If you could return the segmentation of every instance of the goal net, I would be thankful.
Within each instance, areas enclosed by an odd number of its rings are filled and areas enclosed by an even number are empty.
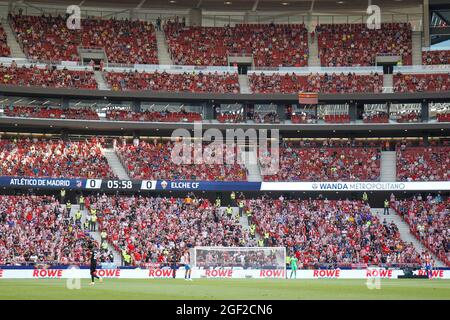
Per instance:
[[[286,247],[195,247],[191,249],[191,263],[194,267],[207,269],[212,268],[231,268],[254,269],[261,269],[284,270],[286,269]]]

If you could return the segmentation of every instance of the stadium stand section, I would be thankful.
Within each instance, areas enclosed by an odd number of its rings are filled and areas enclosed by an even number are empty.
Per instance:
[[[252,55],[255,67],[275,66],[273,67],[284,66],[302,67],[308,64],[308,37],[307,30],[304,25],[298,24],[283,25],[269,24],[237,25],[233,27],[184,27],[174,22],[169,22],[164,28],[172,59],[176,64],[187,65],[205,65],[224,66],[228,65],[228,56],[233,54],[240,55]]]
[[[397,55],[401,56],[403,65],[412,65],[412,37],[410,24],[404,23],[382,23],[380,29],[372,30],[368,29],[366,24],[323,24],[317,26],[315,32],[317,35],[320,60],[322,66],[334,67],[345,66],[371,66],[375,65],[376,55]]]
[[[93,196],[89,198],[89,208],[95,208],[99,213],[99,224],[101,229],[106,231],[108,235],[108,240],[117,250],[130,254],[132,258],[131,265],[138,266],[168,265],[175,250],[181,250],[195,246],[238,246],[248,243],[248,235],[243,230],[241,225],[235,219],[220,215],[217,208],[206,199],[193,197],[188,194],[185,198],[164,197],[124,196]]]
[[[68,119],[91,120],[100,120],[97,112],[93,110],[86,108],[74,108],[62,109],[54,107],[30,106],[16,106],[10,106],[5,108],[4,112],[5,116],[12,117],[38,118],[57,119]]]
[[[116,121],[135,121],[158,122],[187,122],[202,121],[202,114],[195,112],[188,112],[182,110],[178,112],[164,111],[148,111],[138,112],[123,110],[107,110],[106,113],[106,119]]]
[[[396,226],[385,223],[370,213],[370,206],[360,201],[342,200],[286,200],[282,198],[274,200],[262,197],[257,199],[246,200],[246,204],[253,213],[252,218],[257,227],[257,231],[261,234],[270,233],[266,244],[277,246],[281,245],[292,249],[296,253],[302,268],[317,267],[321,265],[332,266],[351,266],[356,264],[385,265],[389,266],[410,263],[416,263],[420,261],[420,254],[416,252],[413,246],[405,243],[401,240]]]
[[[68,210],[53,196],[41,196],[31,195],[18,196],[0,195],[0,265],[15,265],[28,264],[35,265],[52,263],[59,264],[88,264],[88,246],[95,243],[85,231],[70,218]]]
[[[102,20],[93,18],[83,19],[81,30],[68,30],[64,17],[15,15],[10,15],[9,19],[20,43],[21,43],[28,58],[38,60],[61,61],[79,61],[78,47],[89,48],[103,48],[106,54],[108,62],[128,64],[132,63],[147,64],[158,64],[156,37],[154,27],[150,22],[125,20],[107,19]]]
[[[75,178],[115,178],[101,150],[101,141],[94,138],[89,141],[71,141],[36,139],[24,138],[26,139],[0,139],[0,176],[12,176],[66,178],[72,177]]]
[[[326,142],[321,146],[312,147],[293,144],[286,144],[280,148],[279,171],[272,175],[271,164],[273,160],[267,152],[260,154],[260,161],[261,171],[269,175],[264,176],[264,181],[375,181],[379,180],[380,172],[380,149],[375,147],[355,148],[344,146],[331,146]]]
[[[416,92],[439,91],[446,91],[450,90],[450,77],[448,73],[421,74],[409,74],[396,73],[394,76],[394,92]]]
[[[239,93],[239,83],[237,74],[203,73],[184,73],[180,74],[163,72],[147,73],[134,71],[136,72],[121,73],[107,72],[105,75],[106,79],[112,90],[119,91],[126,91],[130,90],[139,91],[144,90],[159,91],[209,93]]]
[[[450,164],[450,160],[449,156],[450,152],[450,146],[446,145],[447,146],[402,146],[397,149],[397,180],[402,181],[449,181]]]
[[[48,65],[44,67],[32,66],[19,66],[13,62],[9,67],[0,63],[0,80],[2,84],[7,85],[23,86],[27,87],[34,86],[42,87],[63,88],[93,89],[97,89],[97,84],[92,71],[84,71],[70,70],[65,68],[61,69],[54,68]]]
[[[425,65],[435,65],[450,64],[450,50],[430,50],[428,51],[422,51],[422,63]]]
[[[249,75],[250,86],[253,93],[287,93],[310,92],[333,93],[371,92],[378,93],[382,92],[383,82],[383,75],[375,73],[367,75],[358,75],[353,73],[343,74],[328,73],[320,74],[316,73],[307,75],[285,74],[274,73],[265,75],[264,73],[256,74],[254,73]]]
[[[177,155],[177,148],[181,152],[183,143],[164,142],[148,142],[141,140],[138,145],[123,143],[117,146],[117,152],[130,177],[138,179],[168,179],[177,180],[238,181],[247,181],[247,173],[245,167],[236,161],[232,164],[225,163],[221,164],[213,163],[215,151],[211,148],[205,148],[203,157],[200,164],[197,164],[197,159],[194,158],[194,148],[193,144],[189,145],[189,150],[188,154],[181,154],[179,158],[181,163],[176,165],[170,161],[172,154]],[[227,160],[222,156],[222,163]],[[207,158],[212,164],[206,163]]]
[[[409,224],[411,232],[432,252],[448,266],[450,266],[450,254],[448,246],[450,219],[449,213],[450,199],[443,199],[439,194],[435,197],[428,195],[424,200],[420,194],[412,199],[398,200],[391,204],[394,210]]]

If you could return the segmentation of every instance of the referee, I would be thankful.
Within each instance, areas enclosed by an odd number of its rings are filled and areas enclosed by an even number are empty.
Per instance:
[[[104,281],[103,280],[103,279],[97,276],[96,273],[97,263],[97,259],[95,255],[95,252],[92,248],[90,263],[90,269],[91,281],[90,285],[92,286],[95,285],[95,278],[99,279],[100,282]]]

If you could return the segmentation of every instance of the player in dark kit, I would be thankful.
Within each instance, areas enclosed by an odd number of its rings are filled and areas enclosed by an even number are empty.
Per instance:
[[[97,264],[97,260],[94,249],[91,253],[90,265],[90,269],[91,281],[90,285],[95,285],[95,278],[99,279],[100,283],[101,282],[104,280],[98,276],[97,277],[96,270]]]

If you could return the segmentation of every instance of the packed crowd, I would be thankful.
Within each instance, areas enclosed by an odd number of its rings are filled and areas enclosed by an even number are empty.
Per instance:
[[[178,74],[163,72],[147,73],[134,71],[136,72],[121,73],[107,72],[105,75],[107,81],[113,90],[117,91],[140,90],[183,92],[194,92],[199,93],[203,92],[210,93],[239,93],[239,83],[237,74],[201,73],[186,73]]]
[[[94,120],[100,120],[97,112],[88,108],[72,108],[64,109],[52,107],[32,106],[8,106],[10,107],[5,107],[4,112],[5,115],[11,117],[41,118],[60,119],[71,119]]]
[[[90,18],[81,20],[81,29],[75,30],[67,29],[67,17],[59,16],[55,17],[43,16],[10,15],[12,26],[18,37],[19,42],[21,43],[28,58],[38,60],[63,61],[79,61],[78,47],[91,48],[104,48],[108,62],[130,64],[158,64],[156,35],[152,24],[148,22],[135,20],[123,20],[109,19],[105,20]]]
[[[450,75],[447,73],[423,74],[404,74],[398,73],[394,75],[394,92],[415,92],[438,91],[446,91],[450,90]]]
[[[11,53],[11,51],[7,43],[7,36],[5,31],[2,25],[0,23],[0,57],[10,57]]]
[[[268,235],[268,245],[273,246],[285,246],[296,254],[299,260],[299,268],[311,268],[323,265],[332,266],[350,266],[354,264],[375,265],[399,265],[409,263],[421,263],[420,256],[411,244],[404,243],[395,224],[390,224],[371,214],[369,205],[361,201],[316,199],[302,200],[287,200],[282,197],[275,200],[263,197],[246,201],[246,205],[252,211],[252,220],[257,226],[256,231],[262,235]]]
[[[338,74],[334,73],[330,74],[326,73],[324,74],[312,73],[308,75],[284,74],[275,73],[270,75],[262,74],[249,74],[249,80],[251,89],[253,93],[288,93],[309,92],[332,93],[342,93],[369,92],[378,93],[382,92],[383,80],[383,74],[372,73],[367,75],[358,75],[353,73],[343,74],[345,73]]]
[[[53,140],[22,138],[24,139],[0,139],[0,176],[50,177],[55,178],[114,178],[115,174],[111,170],[106,159],[102,154],[100,140],[94,138],[89,141],[73,141]]]
[[[78,71],[63,69],[58,69],[48,66],[44,68],[39,68],[36,66],[18,66],[14,63],[9,66],[0,65],[0,83],[5,85],[30,86],[64,88],[93,89],[97,89],[97,84],[92,71]]]
[[[371,147],[363,148],[337,147],[324,145],[316,147],[302,146],[291,143],[287,143],[279,148],[279,161],[273,154],[263,150],[260,153],[260,165],[265,181],[378,181],[380,174],[380,149]]]
[[[448,181],[450,178],[450,145],[444,146],[410,146],[412,147],[401,146],[397,148],[397,180],[402,181]]]
[[[106,231],[108,240],[112,246],[130,258],[126,264],[137,266],[157,265],[161,266],[172,263],[174,255],[178,255],[187,249],[196,246],[242,246],[248,242],[248,234],[242,230],[242,226],[233,218],[220,215],[215,207],[207,200],[188,195],[184,198],[169,198],[134,196],[129,197],[123,196],[109,196],[103,195],[89,198],[89,206],[98,211],[98,221],[101,229]]]
[[[215,150],[215,148],[206,146],[199,144],[203,148],[199,154],[193,150],[197,147],[193,143],[173,142],[159,142],[155,140],[150,143],[142,140],[134,144],[122,143],[117,146],[117,152],[130,176],[137,179],[205,180],[212,181],[247,181],[247,175],[245,166],[240,164],[240,154],[236,151],[241,150],[234,145],[234,154],[236,155],[234,161],[228,158],[225,147],[221,150]]]
[[[184,27],[174,22],[169,22],[164,28],[172,60],[177,64],[188,65],[215,65],[224,66],[228,65],[228,56],[233,54],[242,55],[252,55],[255,67],[272,66],[284,66],[303,67],[308,65],[308,35],[305,26],[293,24],[289,25],[266,24],[242,25],[219,27]]]
[[[178,111],[180,112],[160,111],[149,111],[137,112],[126,110],[107,110],[106,113],[106,118],[109,120],[122,121],[137,121],[160,122],[188,122],[201,121],[203,116],[200,113],[194,112]]]
[[[406,200],[399,200],[391,203],[392,207],[400,214],[409,225],[412,233],[432,252],[448,266],[450,266],[450,244],[448,240],[450,237],[450,198],[444,199],[439,195],[435,197],[429,195],[424,199],[419,195],[412,199]]]
[[[375,65],[376,55],[397,55],[401,56],[403,65],[412,65],[412,33],[410,24],[402,23],[383,23],[379,29],[370,30],[366,24],[325,24],[317,26],[315,32],[317,35],[320,61],[322,66],[330,67],[349,66],[371,66]]]
[[[422,51],[422,63],[425,65],[433,65],[450,64],[450,50],[434,50],[432,51]]]
[[[54,263],[61,264],[88,264],[89,259],[88,255],[90,251],[88,247],[96,244],[90,236],[69,218],[69,212],[52,196],[37,196],[33,195],[23,196],[16,196],[0,195],[0,265],[16,265],[29,264],[34,265]]]

